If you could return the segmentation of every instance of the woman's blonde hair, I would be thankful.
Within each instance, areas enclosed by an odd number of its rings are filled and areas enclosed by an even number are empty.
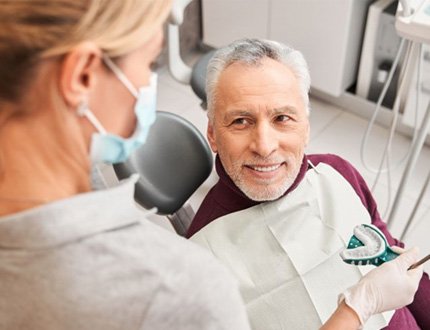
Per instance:
[[[169,12],[171,0],[1,0],[0,8],[0,101],[14,101],[18,99],[26,81],[31,80],[32,69],[35,63],[42,58],[66,54],[73,46],[83,41],[91,41],[97,44],[101,50],[111,57],[117,57],[128,53],[141,45],[152,36],[166,18]]]

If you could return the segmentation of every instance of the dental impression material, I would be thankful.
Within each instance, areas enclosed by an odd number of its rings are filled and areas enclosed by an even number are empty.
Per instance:
[[[368,265],[370,264],[378,266],[385,262],[396,258],[399,254],[391,249],[384,235],[376,226],[369,224],[363,224],[355,227],[353,232],[354,234],[349,241],[347,249],[343,250],[340,254],[344,262],[356,265]]]

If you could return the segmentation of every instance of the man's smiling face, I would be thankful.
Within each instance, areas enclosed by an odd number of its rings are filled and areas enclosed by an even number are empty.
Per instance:
[[[286,65],[269,58],[264,58],[260,65],[252,66],[237,62],[227,67],[220,75],[216,91],[217,97],[214,112],[213,122],[208,124],[208,137],[212,150],[218,154],[227,173],[238,187],[251,199],[257,201],[263,201],[274,200],[282,196],[294,181],[298,174],[309,137],[309,122],[306,108],[300,92],[299,83],[293,73]]]

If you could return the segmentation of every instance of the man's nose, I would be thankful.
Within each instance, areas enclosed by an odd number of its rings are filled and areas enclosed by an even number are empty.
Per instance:
[[[257,154],[262,157],[266,157],[270,156],[273,152],[277,150],[279,143],[279,138],[277,133],[275,129],[268,123],[258,123],[254,128],[252,135],[252,140],[250,145],[251,151]]]

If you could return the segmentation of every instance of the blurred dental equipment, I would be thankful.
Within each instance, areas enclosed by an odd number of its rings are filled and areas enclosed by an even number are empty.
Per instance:
[[[424,85],[422,81],[422,59],[424,55],[423,43],[430,44],[430,0],[401,0],[397,9],[395,24],[397,33],[402,38],[398,50],[379,97],[372,117],[369,122],[366,132],[363,138],[360,152],[362,161],[366,169],[377,174],[372,189],[374,189],[382,173],[387,173],[388,185],[388,201],[384,216],[388,215],[387,223],[391,226],[393,221],[397,214],[398,208],[412,171],[415,167],[419,154],[423,146],[430,124],[430,101],[425,114],[422,123],[418,126],[418,114],[420,106],[420,100]],[[370,133],[380,109],[399,62],[401,54],[405,51],[405,57],[399,77],[399,83],[393,107],[393,114],[389,136],[386,143],[378,169],[371,167],[367,162],[365,156],[365,150]],[[404,104],[405,96],[408,91],[407,87],[413,82],[414,70],[416,70],[416,92],[414,118],[414,131],[410,150],[395,164],[391,163],[392,152],[391,147],[399,117],[400,109]],[[407,162],[393,203],[391,203],[391,171]],[[400,236],[403,239],[415,215],[430,180],[430,172],[419,197],[408,221]]]
[[[178,81],[184,84],[189,84],[191,79],[192,70],[182,59],[180,54],[179,37],[179,26],[183,23],[184,17],[184,10],[192,0],[175,0],[172,5],[172,9],[168,21],[168,26],[167,35],[168,43],[167,41],[168,49],[168,64],[169,70],[173,77]]]
[[[173,78],[179,82],[185,84],[189,84],[196,95],[201,101],[201,107],[206,110],[206,93],[205,89],[206,75],[206,69],[209,61],[215,52],[214,48],[206,46],[209,51],[199,59],[197,61],[192,67],[187,65],[183,60],[180,53],[180,32],[179,28],[184,20],[184,12],[186,8],[192,0],[175,0],[174,2],[169,20],[167,36],[168,42],[168,64],[169,70]]]
[[[396,28],[399,34],[415,43],[419,43],[421,47],[418,60],[418,68],[417,93],[421,93],[421,85],[420,76],[421,78],[420,65],[423,56],[422,43],[430,44],[430,0],[424,0],[420,1],[417,0],[413,1],[408,1],[411,9],[409,15],[406,10],[403,15],[401,9],[397,11]],[[405,188],[410,178],[412,172],[417,162],[419,154],[423,146],[430,127],[430,102],[429,100],[423,120],[419,128],[418,135],[413,143],[401,181],[388,220],[388,225],[392,222],[396,215],[399,203],[404,193]],[[417,209],[420,204],[425,191],[428,185],[430,177],[429,173],[413,211],[400,237],[402,240],[410,226]]]

